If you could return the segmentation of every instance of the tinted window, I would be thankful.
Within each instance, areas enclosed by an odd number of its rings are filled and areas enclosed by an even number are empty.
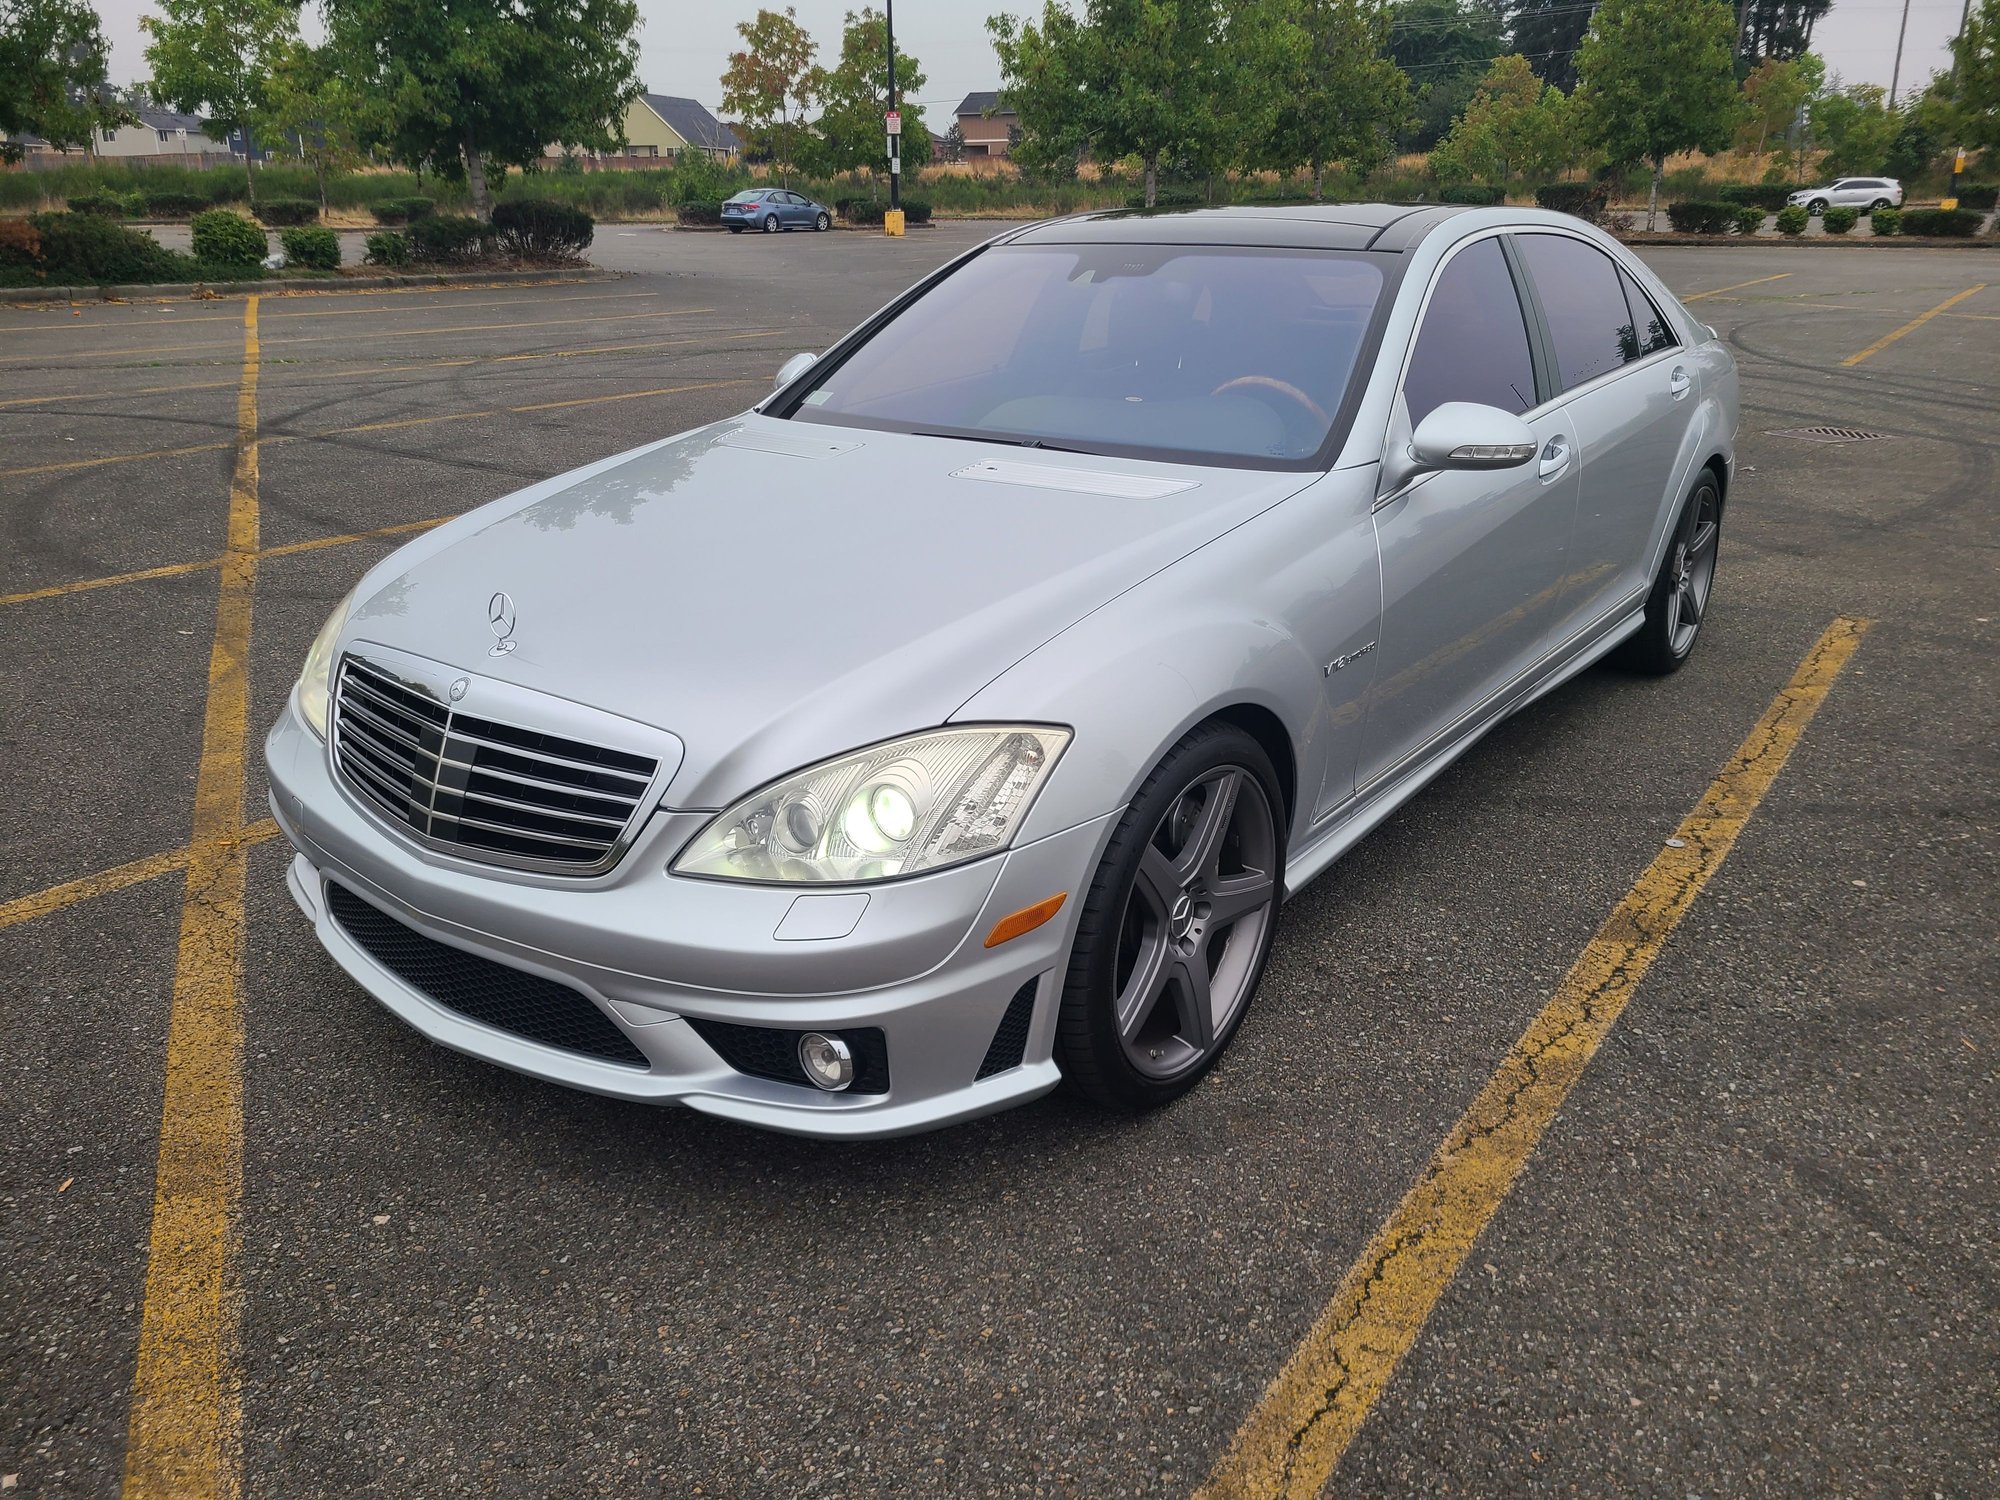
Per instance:
[[[1033,443],[1095,451],[1302,464],[1328,441],[1383,285],[1382,270],[1367,256],[1230,247],[1089,244],[1003,246],[982,253],[936,284],[816,381],[791,414],[797,419]]]
[[[1636,346],[1633,357],[1653,354],[1676,346],[1678,342],[1667,321],[1646,293],[1621,266],[1620,271],[1635,333]]]
[[[1560,235],[1524,234],[1517,240],[1540,297],[1554,345],[1561,385],[1566,391],[1612,371],[1637,356],[1638,342],[1617,267],[1606,255],[1582,241]]]
[[[1499,240],[1486,238],[1467,247],[1449,260],[1434,285],[1403,386],[1413,427],[1438,406],[1451,401],[1476,402],[1520,414],[1537,403],[1527,326]]]

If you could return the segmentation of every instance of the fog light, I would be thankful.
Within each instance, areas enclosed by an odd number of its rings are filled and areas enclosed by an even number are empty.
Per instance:
[[[846,1043],[837,1036],[814,1032],[802,1034],[798,1047],[800,1063],[811,1082],[824,1091],[841,1091],[849,1087],[857,1076],[852,1052]]]

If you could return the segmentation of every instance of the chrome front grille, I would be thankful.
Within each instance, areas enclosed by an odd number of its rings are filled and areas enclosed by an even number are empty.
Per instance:
[[[342,777],[374,806],[433,847],[485,862],[587,875],[614,863],[659,771],[658,759],[462,712],[427,687],[350,654],[341,660],[334,698],[334,761]]]

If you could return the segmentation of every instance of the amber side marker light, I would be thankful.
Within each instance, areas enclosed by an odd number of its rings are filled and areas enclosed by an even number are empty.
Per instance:
[[[1044,924],[1057,914],[1066,900],[1067,893],[1063,892],[1006,916],[996,923],[984,941],[984,947],[991,949],[1033,930]]]

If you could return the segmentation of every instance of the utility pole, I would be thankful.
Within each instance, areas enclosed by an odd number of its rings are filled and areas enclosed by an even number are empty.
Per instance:
[[[1964,0],[1959,31],[1953,42],[1953,59],[1952,78],[1954,99],[1962,80],[1962,62],[1965,50],[1964,38],[1969,25],[1971,0]],[[1964,146],[1956,147],[1948,194],[1940,206],[1948,210],[1956,210],[1959,205],[1959,191],[1966,164],[1966,152]]]
[[[901,125],[897,99],[896,62],[893,27],[893,0],[885,0],[885,32],[887,44],[887,111],[885,117],[889,159],[889,206],[885,218],[885,232],[893,237],[904,234],[904,215],[901,207],[900,186],[901,168],[900,145]]]
[[[1910,0],[1904,0],[1894,62],[1892,70],[1892,82],[1888,100],[1888,108],[1893,112],[1897,106],[1901,66],[1910,7]]]

